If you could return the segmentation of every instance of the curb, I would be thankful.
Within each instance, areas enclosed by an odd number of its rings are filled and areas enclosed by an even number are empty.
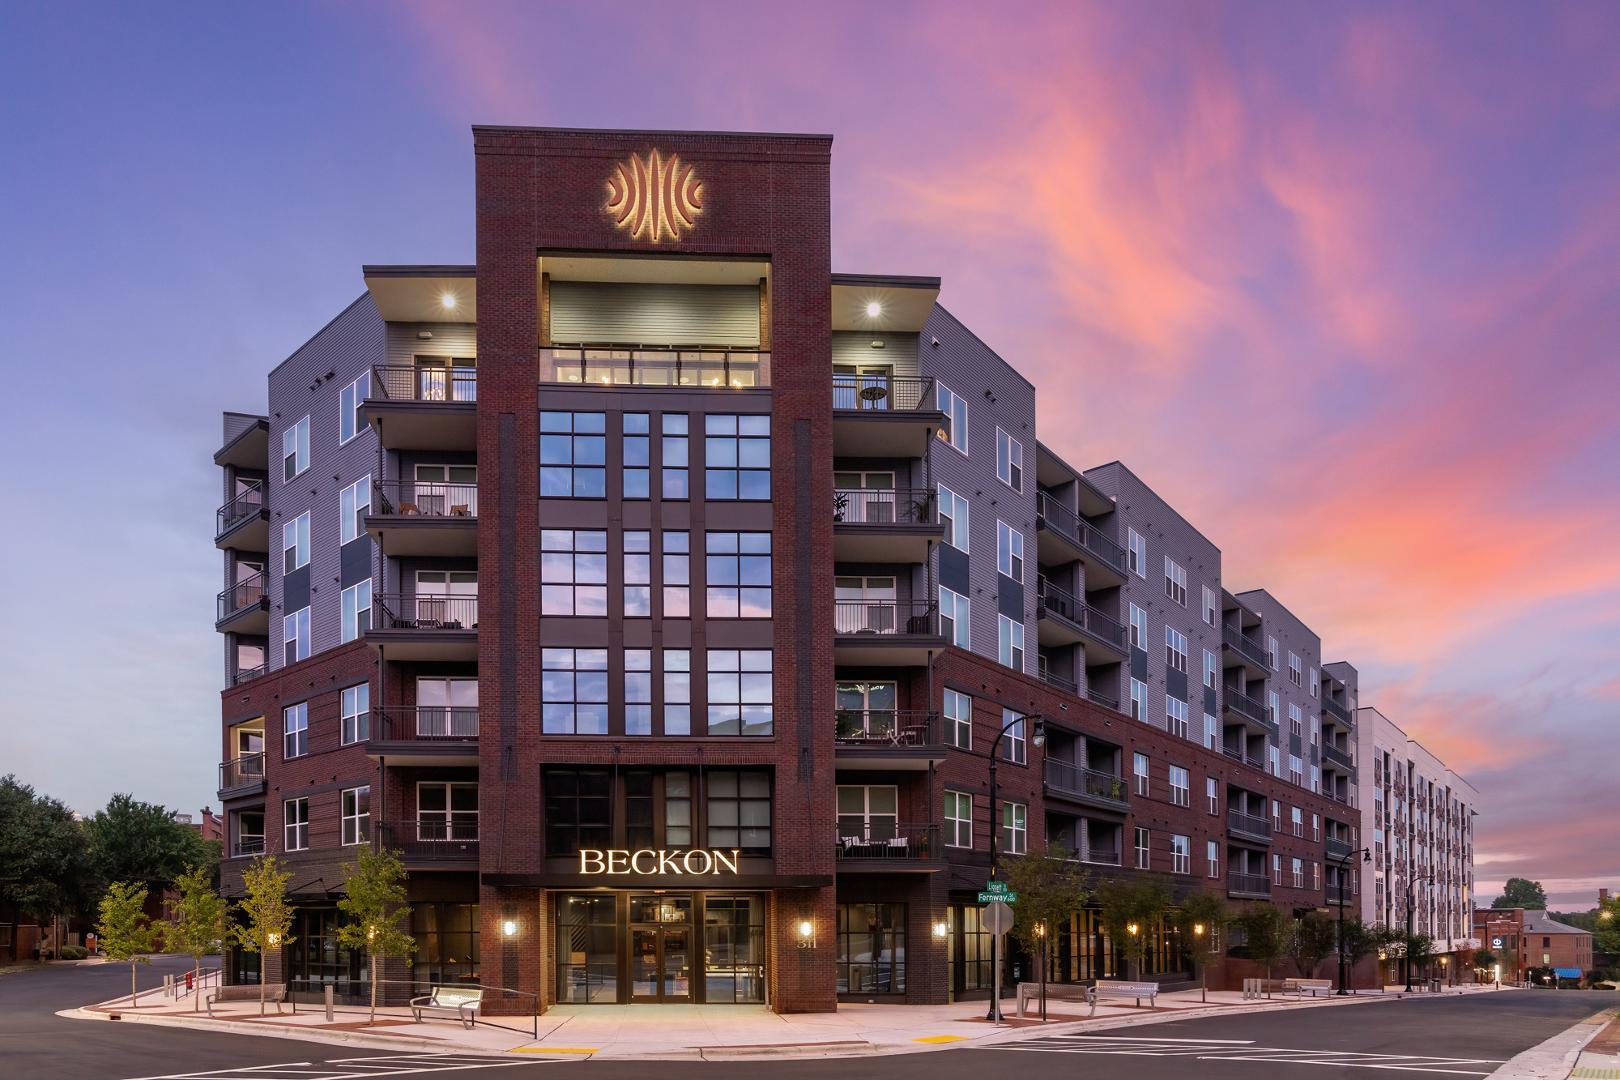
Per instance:
[[[1563,1080],[1572,1074],[1585,1046],[1603,1030],[1613,1014],[1610,1009],[1606,1008],[1598,1013],[1582,1020],[1561,1032],[1513,1057],[1492,1074],[1492,1080]]]
[[[298,1041],[382,1049],[400,1049],[424,1052],[465,1054],[503,1058],[510,1051],[492,1051],[474,1048],[462,1048],[441,1041],[404,1036],[386,1036],[355,1032],[341,1032],[276,1028],[257,1023],[157,1015],[140,1016],[132,1013],[100,1012],[82,1007],[57,1011],[54,1015],[71,1019],[131,1023],[179,1029],[225,1032]]]

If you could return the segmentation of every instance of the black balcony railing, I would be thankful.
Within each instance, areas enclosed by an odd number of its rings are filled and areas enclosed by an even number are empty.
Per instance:
[[[837,855],[840,860],[924,860],[938,857],[941,853],[938,825],[898,823],[879,818],[869,819],[839,819]]]
[[[1324,711],[1347,726],[1352,723],[1351,713],[1347,707],[1329,697],[1324,697],[1322,702]]]
[[[1277,724],[1270,716],[1266,704],[1231,687],[1223,687],[1222,697],[1228,710],[1264,726],[1269,730],[1277,731]]]
[[[372,514],[408,517],[441,517],[470,518],[477,517],[477,481],[452,482],[412,480],[374,482],[374,500],[371,510]]]
[[[1087,687],[1086,696],[1092,702],[1118,712],[1122,711],[1120,699],[1093,688]]]
[[[1332,763],[1348,769],[1353,767],[1353,761],[1349,752],[1331,743],[1324,742],[1321,748],[1322,756],[1324,763]]]
[[[1223,644],[1259,667],[1270,668],[1269,655],[1264,644],[1232,627],[1224,626],[1222,636]]]
[[[1228,875],[1228,888],[1231,893],[1246,896],[1270,896],[1271,882],[1264,874],[1254,874],[1231,872]]]
[[[231,845],[231,857],[238,858],[257,856],[263,854],[265,850],[265,839],[263,835],[244,835],[237,838]]]
[[[740,389],[770,386],[770,353],[756,349],[735,350],[724,347],[645,347],[634,343],[544,347],[539,354],[539,382],[546,383],[648,387],[727,388]]]
[[[1325,850],[1328,857],[1336,859],[1342,859],[1348,856],[1352,850],[1349,841],[1332,837],[1328,837],[1325,842]]]
[[[265,490],[262,482],[256,481],[245,484],[238,493],[216,511],[216,539],[221,537],[241,523],[262,513],[266,506]]]
[[[929,525],[937,523],[935,491],[923,488],[869,489],[863,488],[834,488],[834,523],[882,526],[899,524],[910,525]]]
[[[373,368],[374,397],[381,400],[456,403],[472,403],[476,401],[476,367],[466,366],[423,365],[380,365]]]
[[[1127,569],[1127,555],[1122,547],[1053,496],[1045,492],[1037,492],[1037,514],[1040,523],[1065,537],[1083,550],[1122,573]]]
[[[265,575],[260,571],[217,594],[216,603],[216,621],[221,621],[228,617],[264,604],[267,597]]]
[[[1121,866],[1121,851],[1092,847],[1080,854],[1080,862],[1091,864],[1109,866]]]
[[[1263,840],[1269,840],[1272,835],[1272,825],[1269,819],[1235,810],[1228,810],[1228,831]]]
[[[221,763],[219,767],[219,790],[224,791],[263,783],[265,778],[265,756],[262,751],[243,755],[237,758]]]
[[[835,372],[832,376],[833,409],[845,410],[903,412],[933,410],[937,408],[933,379],[929,377],[902,376],[881,374],[860,374]]]
[[[1050,582],[1043,574],[1037,578],[1037,592],[1041,605],[1045,612],[1066,622],[1090,636],[1121,651],[1125,648],[1125,627],[1100,610],[1088,605],[1068,591]]]
[[[1073,680],[1058,674],[1043,665],[1039,672],[1040,678],[1049,684],[1074,695],[1079,695],[1079,687]]]
[[[381,835],[384,846],[399,851],[406,860],[443,861],[476,861],[479,853],[479,834],[477,813],[458,812],[448,815],[432,816],[384,824]]]
[[[268,672],[268,664],[262,664],[254,667],[238,668],[231,679],[231,686],[239,685],[260,677]]]
[[[910,635],[937,636],[941,631],[936,607],[927,601],[872,600],[836,600],[835,605],[835,633],[842,635]]]
[[[416,706],[399,708],[373,708],[371,739],[384,741],[476,741],[479,735],[479,711],[477,707]]]
[[[938,714],[920,710],[844,709],[836,712],[835,740],[838,744],[865,747],[927,747],[940,745]]]
[[[470,630],[476,628],[478,616],[478,601],[476,596],[427,594],[403,595],[392,594],[377,597],[374,604],[375,628],[391,630],[413,630],[429,632]]]
[[[1126,778],[1104,771],[1096,770],[1065,761],[1049,758],[1044,761],[1044,777],[1046,785],[1055,791],[1113,805],[1122,810],[1128,808],[1128,784]]]

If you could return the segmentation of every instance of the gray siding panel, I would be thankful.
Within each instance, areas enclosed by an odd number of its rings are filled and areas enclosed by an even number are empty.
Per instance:
[[[918,375],[918,335],[914,333],[867,333],[848,331],[835,331],[832,335],[832,360],[834,365],[889,365],[895,376],[911,377]],[[881,343],[881,347],[874,347],[874,343]]]
[[[550,287],[551,341],[559,343],[614,343],[660,345],[721,345],[750,348],[759,346],[759,292],[757,286],[612,283],[553,281]]]

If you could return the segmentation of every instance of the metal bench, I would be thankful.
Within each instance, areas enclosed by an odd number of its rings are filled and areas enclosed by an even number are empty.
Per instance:
[[[1102,998],[1134,999],[1137,1007],[1141,1007],[1141,999],[1145,997],[1149,1000],[1149,1008],[1155,1005],[1159,987],[1158,983],[1099,980],[1086,991],[1086,1000],[1091,1006],[1091,1015],[1095,1015],[1095,1009]]]
[[[434,986],[430,995],[414,998],[409,1002],[415,1021],[421,1022],[424,1011],[453,1015],[468,1029],[473,1028],[481,1005],[482,989],[475,987],[453,986]]]
[[[213,1016],[213,1007],[216,1002],[258,1002],[262,1000],[267,1003],[274,1003],[278,1014],[282,1012],[282,1006],[284,1002],[290,1006],[293,1013],[296,1014],[296,1004],[288,1000],[286,984],[234,984],[218,986],[204,999],[208,1015]]]
[[[1318,994],[1331,995],[1333,991],[1333,982],[1328,979],[1318,979],[1286,978],[1284,982],[1284,989],[1302,996],[1309,995],[1314,997]]]
[[[1087,1000],[1087,987],[1079,984],[1046,983],[1046,999],[1076,1002],[1083,1002]],[[1020,1017],[1025,1015],[1027,1002],[1038,1001],[1041,995],[1041,983],[1019,982],[1017,986],[1017,1012]]]

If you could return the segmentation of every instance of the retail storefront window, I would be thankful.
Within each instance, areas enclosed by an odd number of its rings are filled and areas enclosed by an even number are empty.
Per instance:
[[[557,1001],[564,1003],[614,1003],[619,1001],[616,902],[615,895],[565,895],[558,898],[556,915],[557,937]]]
[[[765,913],[764,898],[757,896],[711,896],[704,898],[704,987],[706,1004],[755,1003],[764,1002]]]
[[[845,903],[838,906],[837,990],[841,994],[902,994],[906,991],[905,973],[907,908],[905,904],[864,903]]]
[[[411,967],[412,978],[422,994],[431,986],[478,982],[480,961],[479,905],[466,903],[417,903],[412,906],[411,930],[417,944]]]

